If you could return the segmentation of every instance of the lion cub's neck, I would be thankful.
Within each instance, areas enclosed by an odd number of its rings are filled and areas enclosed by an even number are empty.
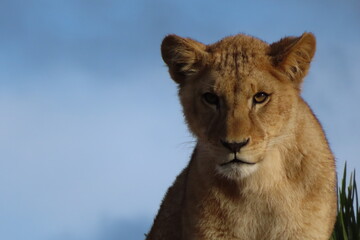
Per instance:
[[[290,202],[284,199],[287,196],[281,196],[286,189],[278,183],[284,179],[284,174],[279,170],[263,171],[262,168],[251,176],[247,178],[237,182],[206,171],[197,164],[196,158],[203,157],[198,145],[188,169],[188,184],[186,189],[183,213],[183,239],[222,239],[217,235],[219,232],[229,234],[223,238],[228,240],[232,236],[247,237],[242,239],[249,239],[248,236],[254,236],[250,239],[263,239],[259,237],[264,231],[257,226],[270,226],[272,224],[281,224],[280,222],[274,223],[274,211],[280,216],[282,209],[288,209]],[[275,151],[272,155],[277,162],[280,152]],[[278,163],[275,164],[271,167],[279,168]],[[246,218],[242,218],[238,216],[246,216]],[[220,232],[218,227],[223,228]],[[258,177],[262,174],[262,178]]]

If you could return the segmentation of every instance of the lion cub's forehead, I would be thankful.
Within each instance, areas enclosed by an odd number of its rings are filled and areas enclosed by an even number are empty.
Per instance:
[[[218,88],[226,87],[228,91],[235,88],[240,87],[241,82],[254,80],[259,73],[266,70],[270,66],[269,58],[267,54],[269,48],[268,44],[261,40],[256,38],[244,35],[235,35],[237,36],[228,37],[214,44],[208,46],[207,49],[211,56],[209,64],[211,71],[215,72],[221,79],[218,78],[219,82],[215,82],[215,86]]]
[[[244,74],[246,75],[250,73],[253,68],[260,67],[266,63],[268,59],[267,53],[268,49],[268,44],[261,40],[256,38],[244,35],[237,35],[235,36],[227,37],[216,43],[208,46],[207,50],[211,55],[211,67],[222,73],[231,74]]]

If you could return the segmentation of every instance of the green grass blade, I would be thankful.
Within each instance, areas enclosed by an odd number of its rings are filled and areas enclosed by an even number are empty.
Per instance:
[[[349,184],[347,184],[347,165],[345,162],[343,177],[341,181],[341,185],[338,189],[338,213],[333,233],[330,240],[360,240],[360,212],[358,194],[357,189],[355,169],[350,175]]]

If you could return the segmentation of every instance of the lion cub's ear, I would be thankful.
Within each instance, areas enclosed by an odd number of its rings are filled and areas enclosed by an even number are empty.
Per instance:
[[[286,74],[295,85],[298,89],[303,79],[307,73],[310,66],[310,63],[315,53],[316,47],[316,41],[314,35],[311,33],[305,33],[299,37],[288,37],[281,39],[281,40],[270,45],[270,52],[269,54],[272,58],[273,65],[282,72]]]
[[[176,35],[170,35],[165,37],[162,43],[161,48],[162,57],[164,61],[169,67],[169,72],[171,76],[177,83],[181,83],[184,79],[197,73],[204,67],[205,59],[207,54],[205,50],[206,46],[203,44],[191,39],[186,38],[182,38]]]

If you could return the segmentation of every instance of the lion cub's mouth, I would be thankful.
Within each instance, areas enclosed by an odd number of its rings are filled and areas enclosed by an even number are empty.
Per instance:
[[[233,159],[233,160],[220,164],[220,166],[224,166],[232,164],[245,164],[252,165],[256,164],[256,163],[244,161],[244,160],[236,158]]]

